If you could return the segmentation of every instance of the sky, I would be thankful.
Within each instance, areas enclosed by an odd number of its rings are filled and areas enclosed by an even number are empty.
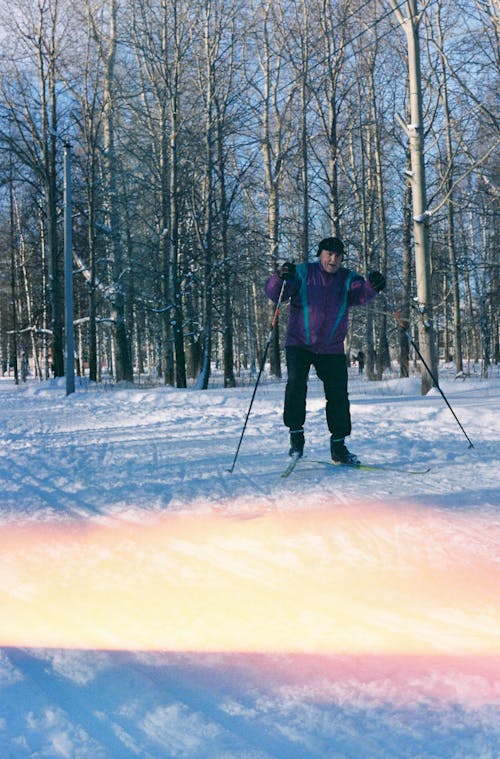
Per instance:
[[[64,380],[27,382],[17,388],[10,377],[0,379],[0,756],[15,759],[27,757],[186,759],[496,759],[500,758],[500,451],[499,438],[500,380],[496,369],[488,380],[476,374],[456,381],[450,367],[441,370],[442,388],[475,447],[471,448],[437,390],[420,397],[418,377],[370,382],[350,368],[350,392],[353,427],[349,448],[377,470],[355,470],[328,464],[329,441],[321,386],[313,374],[309,383],[305,457],[287,479],[281,476],[288,462],[288,436],[281,419],[284,383],[262,379],[234,468],[230,471],[253,389],[253,377],[228,390],[215,381],[209,391],[140,385],[93,385],[77,378],[75,393],[66,397]]]

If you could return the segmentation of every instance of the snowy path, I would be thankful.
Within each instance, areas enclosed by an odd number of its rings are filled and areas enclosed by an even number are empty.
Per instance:
[[[438,392],[421,399],[416,380],[368,383],[352,376],[351,393],[354,432],[349,446],[365,461],[432,468],[427,475],[343,470],[303,463],[286,481],[278,476],[286,464],[287,437],[281,423],[282,384],[260,386],[235,471],[228,474],[252,390],[81,389],[66,399],[63,385],[44,383],[15,388],[10,381],[0,381],[0,530],[0,756],[10,757],[242,759],[386,759],[451,759],[498,759],[500,753],[500,444],[499,439],[500,381],[443,382],[443,387],[475,446],[471,451]],[[328,444],[320,386],[312,381],[308,399],[307,454],[310,459],[326,459]]]
[[[351,446],[365,461],[430,466],[433,471],[423,479],[412,480],[393,474],[317,470],[282,482],[275,476],[286,464],[287,437],[279,419],[284,385],[263,385],[258,395],[233,475],[228,475],[250,396],[250,389],[198,391],[152,390],[82,391],[66,399],[63,394],[36,384],[30,391],[4,392],[3,454],[0,458],[0,475],[7,481],[1,517],[25,518],[29,514],[35,518],[66,517],[69,513],[108,514],[124,510],[158,510],[189,507],[195,502],[224,504],[231,509],[237,508],[236,500],[257,494],[278,503],[290,494],[330,493],[339,499],[402,496],[455,506],[495,505],[498,455],[498,421],[491,408],[499,403],[496,386],[452,384],[452,402],[457,404],[462,423],[477,446],[469,452],[465,438],[437,392],[423,399],[417,395],[397,395],[401,381],[382,383],[387,395],[364,396],[351,391],[354,429]],[[311,458],[327,458],[328,442],[320,387],[313,382],[308,398],[307,455]],[[370,385],[359,382],[360,391],[369,392]]]

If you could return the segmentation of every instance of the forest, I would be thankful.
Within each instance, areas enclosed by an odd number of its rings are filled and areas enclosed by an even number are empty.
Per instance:
[[[329,234],[342,237],[347,251],[345,265],[365,275],[375,268],[387,277],[387,296],[353,312],[345,352],[365,351],[367,378],[378,381],[391,365],[404,377],[421,363],[406,336],[410,334],[436,372],[440,361],[452,363],[457,376],[479,370],[484,377],[499,360],[499,220],[498,205],[500,121],[498,117],[500,0],[79,0],[0,0],[1,67],[0,72],[0,356],[3,373],[22,383],[29,375],[42,380],[65,375],[68,226],[71,232],[69,281],[72,287],[75,372],[93,382],[148,382],[206,390],[216,369],[229,388],[253,374],[261,359],[274,310],[262,287],[281,262],[314,260],[318,241]],[[277,325],[268,357],[269,376],[281,378],[283,324]]]

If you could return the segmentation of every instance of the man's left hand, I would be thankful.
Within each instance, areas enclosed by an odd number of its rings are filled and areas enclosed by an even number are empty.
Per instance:
[[[368,279],[373,288],[378,292],[380,292],[384,289],[386,285],[386,281],[385,276],[381,273],[377,271],[373,271],[368,274]]]

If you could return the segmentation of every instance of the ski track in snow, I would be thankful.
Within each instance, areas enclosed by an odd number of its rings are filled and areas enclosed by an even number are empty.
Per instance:
[[[0,562],[0,605],[33,600],[43,578],[24,575],[40,556],[55,573],[66,573],[71,583],[97,566],[104,587],[132,589],[141,576],[154,582],[154,571],[179,577],[187,590],[205,576],[222,583],[229,598],[231,576],[241,583],[242,598],[247,583],[274,593],[290,571],[290,599],[304,587],[337,568],[337,558],[356,571],[387,578],[388,588],[374,588],[372,610],[361,589],[352,587],[345,606],[354,614],[373,614],[372,629],[352,628],[352,651],[103,650],[40,646],[34,627],[32,645],[6,642],[0,653],[0,755],[9,759],[44,757],[76,759],[386,759],[500,759],[500,646],[472,654],[460,649],[461,640],[474,650],[474,639],[493,644],[500,603],[493,589],[499,566],[500,503],[499,380],[442,381],[443,388],[475,447],[471,449],[436,389],[422,399],[417,379],[369,383],[352,372],[350,390],[354,431],[348,446],[366,462],[432,470],[424,475],[335,469],[301,462],[289,479],[279,478],[287,463],[288,438],[281,421],[284,383],[263,383],[259,388],[233,474],[229,473],[253,387],[202,391],[165,388],[81,388],[66,398],[62,382],[30,383],[17,388],[9,380],[0,381],[0,525],[5,534]],[[138,527],[134,553],[120,578],[100,563],[112,549],[104,545],[59,543],[56,531],[44,547],[42,528],[77,528],[77,535],[120,524]],[[420,649],[371,653],[363,648],[365,636],[383,639],[384,625],[396,641],[411,621],[399,605],[377,608],[377,597],[408,602],[404,589],[421,576],[429,578],[429,589],[415,587],[414,623],[421,626]],[[197,516],[210,528],[206,537],[173,539],[171,553],[162,557],[153,545],[140,543],[140,531],[174,515]],[[306,457],[327,459],[328,440],[321,387],[311,379],[306,427]],[[39,537],[30,544],[4,542],[14,527]],[[450,599],[438,579],[457,572]],[[320,639],[321,607],[307,611]],[[425,637],[441,625],[449,643]],[[475,586],[478,590],[477,614],[467,616]],[[323,530],[311,519],[322,511],[329,516]],[[491,574],[491,588],[474,584]],[[431,606],[441,597],[447,598],[447,607]],[[218,536],[218,524],[228,531]],[[275,531],[266,537],[266,524]]]
[[[238,509],[238,499],[258,494],[265,503],[278,503],[286,497],[329,493],[334,501],[346,502],[353,497],[384,499],[403,495],[446,505],[489,505],[490,481],[495,489],[497,451],[489,398],[475,399],[476,389],[467,394],[468,404],[460,403],[461,422],[477,445],[469,451],[465,439],[438,393],[430,397],[394,396],[365,397],[351,390],[353,423],[352,448],[366,462],[433,468],[422,480],[406,478],[399,473],[329,471],[302,466],[285,483],[276,476],[287,465],[287,434],[281,423],[282,384],[261,386],[233,473],[229,474],[250,394],[250,388],[211,391],[135,390],[81,391],[66,399],[40,386],[24,393],[22,410],[9,412],[3,427],[3,455],[0,459],[0,473],[8,482],[1,517],[19,519],[19,504],[24,518],[30,513],[35,519],[72,514],[108,514],[125,509],[156,510],[190,507],[196,502]],[[328,459],[328,435],[324,418],[324,404],[319,384],[311,381],[306,428],[307,458]]]

